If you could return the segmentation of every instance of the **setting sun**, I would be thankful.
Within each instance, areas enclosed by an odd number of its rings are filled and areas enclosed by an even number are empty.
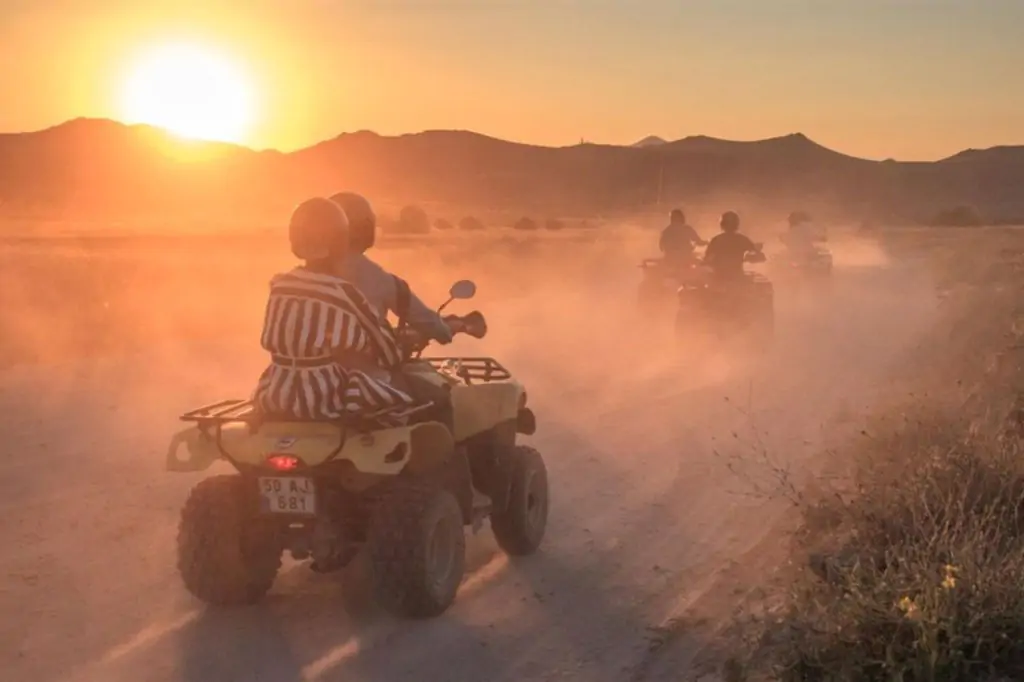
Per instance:
[[[182,137],[240,143],[246,141],[254,122],[256,105],[252,85],[244,71],[229,58],[210,49],[190,44],[171,44],[148,50],[135,61],[122,87],[121,99],[122,117],[129,123],[142,123],[158,126]]]

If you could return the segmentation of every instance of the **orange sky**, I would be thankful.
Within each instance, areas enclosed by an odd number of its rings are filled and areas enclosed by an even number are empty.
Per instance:
[[[183,40],[208,45],[245,65],[260,101],[249,145],[294,149],[346,131],[369,128],[387,135],[433,128],[466,128],[500,137],[544,144],[572,144],[581,139],[626,144],[652,133],[671,139],[698,133],[733,139],[752,139],[800,131],[839,151],[875,158],[932,159],[969,147],[1024,143],[1024,90],[1019,84],[1024,45],[1018,34],[1024,23],[1024,2],[1013,0],[911,2],[772,0],[679,1],[675,0],[377,0],[155,0],[146,3],[105,0],[3,0],[0,7],[0,131],[37,129],[77,116],[120,117],[123,85],[137,55],[152,45]]]

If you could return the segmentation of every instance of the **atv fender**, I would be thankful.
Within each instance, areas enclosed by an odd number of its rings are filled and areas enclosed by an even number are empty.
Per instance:
[[[306,422],[270,422],[262,425],[254,434],[247,423],[234,423],[221,426],[219,433],[215,430],[203,431],[196,427],[187,428],[172,436],[166,459],[166,469],[175,472],[196,472],[205,470],[219,459],[226,459],[237,465],[261,466],[271,454],[291,454],[309,467],[332,461],[348,461],[358,473],[393,476],[408,468],[411,473],[422,473],[444,464],[451,457],[454,447],[453,437],[442,423],[427,422],[363,433],[358,433],[333,424]]]
[[[521,383],[511,378],[497,381],[479,381],[467,384],[455,376],[439,372],[427,362],[410,363],[405,371],[416,374],[438,386],[449,386],[455,425],[454,441],[460,443],[476,435],[490,430],[500,424],[508,422],[524,424],[524,428],[535,429],[535,418],[532,414],[524,415],[520,411],[525,405],[523,398],[525,390]]]
[[[513,380],[453,386],[451,394],[455,420],[455,442],[461,442],[476,435],[487,431],[502,423],[509,422],[515,423],[519,421],[520,399],[524,392],[523,386]]]

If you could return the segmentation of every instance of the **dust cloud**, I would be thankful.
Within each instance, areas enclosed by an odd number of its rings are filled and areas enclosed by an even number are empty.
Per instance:
[[[162,473],[162,449],[179,413],[198,404],[248,394],[267,360],[258,343],[269,276],[292,265],[283,234],[99,238],[10,242],[0,253],[0,340],[3,368],[0,403],[8,462],[0,477],[4,522],[0,575],[16,576],[14,588],[0,592],[0,613],[20,613],[18,625],[2,622],[0,663],[15,679],[67,679],[71,672],[102,667],[101,679],[131,679],[131,672],[146,669],[148,680],[199,679],[197,671],[215,664],[233,679],[295,663],[280,679],[302,679],[298,670],[317,670],[316,679],[339,679],[350,670],[367,670],[374,679],[400,679],[412,669],[467,679],[520,680],[537,669],[579,669],[580,679],[616,679],[624,662],[637,661],[646,629],[672,617],[679,605],[701,598],[721,566],[742,559],[770,534],[785,510],[773,502],[736,495],[737,479],[721,461],[728,456],[813,473],[830,443],[887,389],[887,371],[927,333],[938,312],[928,273],[893,265],[878,246],[851,236],[835,242],[835,282],[821,289],[763,266],[775,281],[776,345],[764,356],[684,351],[672,337],[672,309],[654,317],[639,314],[635,305],[640,259],[655,254],[657,231],[613,228],[552,234],[450,234],[421,239],[384,238],[374,254],[381,264],[407,279],[427,304],[440,304],[453,281],[467,277],[479,285],[476,299],[452,303],[451,312],[483,311],[491,330],[484,340],[465,338],[431,352],[495,356],[525,384],[539,422],[535,443],[547,459],[553,496],[551,524],[543,553],[521,565],[510,562],[483,574],[487,584],[460,598],[449,616],[416,630],[387,630],[386,646],[336,614],[337,586],[296,571],[282,577],[284,599],[268,612],[200,616],[174,576],[173,535],[178,510],[196,477]],[[495,566],[493,542],[483,536],[475,542],[478,566]],[[480,649],[473,627],[491,626],[490,647]],[[162,633],[126,649],[140,631]],[[299,595],[311,591],[318,596],[314,605]],[[209,650],[209,640],[228,648]]]

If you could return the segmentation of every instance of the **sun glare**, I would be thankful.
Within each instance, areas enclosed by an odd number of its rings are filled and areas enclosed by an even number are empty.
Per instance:
[[[245,142],[254,122],[256,105],[251,84],[244,71],[227,57],[200,46],[187,44],[171,44],[152,49],[142,54],[134,64],[122,88],[122,117],[126,122],[154,125],[185,138],[241,143]]]

